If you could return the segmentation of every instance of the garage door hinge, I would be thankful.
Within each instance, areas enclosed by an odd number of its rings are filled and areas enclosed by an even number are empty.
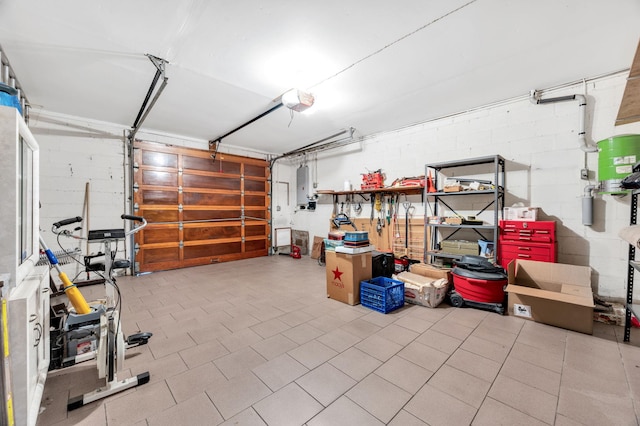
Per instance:
[[[185,242],[181,241],[179,243],[179,248],[183,249],[182,248],[184,247],[184,243]]]
[[[179,228],[179,230],[183,230],[184,226],[184,225],[181,221],[178,226]]]
[[[241,237],[241,242],[244,243],[245,241],[245,237]]]
[[[178,189],[179,194],[182,194],[183,192],[183,187],[181,186],[179,186]]]
[[[133,207],[134,211],[138,211],[139,209],[139,204],[137,203],[135,203]]]
[[[183,169],[181,168],[178,169],[178,174],[181,175],[183,174]]]
[[[134,272],[136,272],[140,271],[140,266],[139,262],[134,262]]]
[[[133,188],[134,192],[137,192],[139,190],[139,186],[137,182],[133,184]]]
[[[133,164],[133,168],[136,172],[139,168],[139,164],[136,162],[134,162]]]
[[[241,191],[240,193],[242,197],[243,196],[245,195],[245,191]]]
[[[179,212],[182,212],[183,210],[183,205],[181,204],[179,204],[178,207]]]
[[[138,243],[135,243],[134,246],[134,250],[136,254],[137,254],[140,248]]]

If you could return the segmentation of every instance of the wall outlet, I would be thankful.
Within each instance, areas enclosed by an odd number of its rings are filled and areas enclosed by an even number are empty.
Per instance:
[[[585,168],[580,170],[580,178],[583,180],[588,180],[589,178],[589,170]]]

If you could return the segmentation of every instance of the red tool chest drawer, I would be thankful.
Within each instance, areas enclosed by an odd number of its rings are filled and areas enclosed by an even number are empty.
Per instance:
[[[499,221],[501,239],[511,241],[522,241],[548,243],[555,242],[555,221]]]
[[[538,261],[551,262],[555,263],[557,260],[557,244],[555,232],[555,221],[505,221],[503,220],[499,222],[500,233],[498,250],[499,250],[500,265],[506,269],[511,261],[515,259],[524,259]]]
[[[509,261],[516,258],[522,259],[542,261],[552,262],[556,263],[556,256],[555,245],[551,244],[543,244],[529,243],[525,245],[515,242],[508,242],[506,241],[501,244],[502,258],[509,257]]]

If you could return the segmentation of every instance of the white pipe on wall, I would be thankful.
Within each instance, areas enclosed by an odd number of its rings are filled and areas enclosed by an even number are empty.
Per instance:
[[[585,124],[587,101],[585,96],[580,94],[571,95],[553,98],[541,99],[540,96],[540,92],[536,90],[530,90],[530,101],[535,104],[540,104],[551,103],[574,100],[578,100],[579,104],[579,122],[578,135],[579,147],[583,152],[592,153],[599,151],[597,147],[589,144],[586,138],[586,129]]]

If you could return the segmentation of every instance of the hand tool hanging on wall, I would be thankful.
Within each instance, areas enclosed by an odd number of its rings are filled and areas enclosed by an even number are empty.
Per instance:
[[[375,199],[375,205],[374,205],[376,213],[377,220],[376,229],[378,235],[382,235],[382,224],[381,215],[382,205],[381,198],[382,198],[380,194],[376,194]]]
[[[370,225],[374,224],[373,223],[375,208],[375,198],[372,193],[370,198],[371,200],[371,208],[370,221]]]
[[[387,225],[391,225],[392,205],[393,197],[389,197],[386,204],[387,207],[386,212],[386,219]]]
[[[402,203],[405,210],[405,256],[408,256],[409,252],[408,244],[409,238],[409,211],[413,208],[410,202],[406,201]]]

